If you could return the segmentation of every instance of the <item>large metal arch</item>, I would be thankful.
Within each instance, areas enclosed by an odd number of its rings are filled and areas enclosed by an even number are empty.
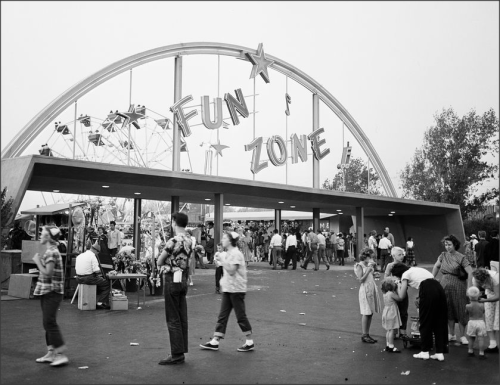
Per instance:
[[[230,56],[245,60],[249,60],[245,57],[244,52],[255,52],[254,49],[224,43],[192,42],[165,46],[142,52],[125,58],[107,66],[75,84],[55,99],[30,120],[7,146],[2,154],[2,159],[18,157],[42,130],[70,105],[101,84],[126,71],[150,62],[171,57],[198,54],[206,54]],[[388,196],[397,197],[396,191],[386,169],[372,144],[359,125],[338,100],[316,81],[306,74],[290,64],[271,55],[265,55],[274,62],[269,68],[288,76],[320,98],[345,124],[368,156],[380,178],[382,184]]]

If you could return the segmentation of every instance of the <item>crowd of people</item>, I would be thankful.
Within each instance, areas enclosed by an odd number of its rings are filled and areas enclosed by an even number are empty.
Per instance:
[[[468,347],[468,355],[473,357],[475,339],[479,342],[479,359],[486,359],[485,353],[498,353],[499,323],[499,288],[498,261],[498,232],[492,232],[489,244],[480,243],[486,236],[481,232],[473,254],[475,265],[471,264],[469,256],[460,253],[461,243],[453,234],[443,238],[444,251],[437,258],[432,271],[416,266],[413,239],[409,238],[404,248],[397,246],[389,228],[385,228],[381,238],[377,243],[376,231],[372,231],[354,266],[356,276],[360,283],[359,302],[361,317],[361,342],[373,344],[379,342],[369,334],[374,314],[382,313],[381,321],[386,333],[386,353],[401,353],[394,340],[408,340],[408,292],[410,288],[419,291],[415,305],[418,309],[421,352],[413,356],[418,359],[443,361],[451,342]],[[188,347],[188,328],[186,295],[196,267],[206,268],[203,256],[215,265],[215,291],[222,295],[221,307],[215,325],[213,339],[199,346],[205,350],[216,351],[225,335],[230,312],[234,311],[245,340],[238,352],[254,351],[253,330],[246,314],[245,299],[247,288],[247,266],[250,261],[268,261],[276,270],[278,265],[285,270],[292,264],[292,269],[296,269],[299,262],[302,269],[307,269],[308,263],[313,262],[316,271],[323,262],[328,270],[331,262],[343,265],[350,237],[310,228],[303,232],[298,229],[280,234],[277,229],[269,227],[265,230],[237,225],[226,225],[220,243],[215,244],[213,222],[205,230],[202,225],[192,230],[187,228],[188,219],[185,213],[175,213],[169,239],[160,239],[161,252],[156,263],[164,282],[165,312],[172,354],[159,362],[160,366],[184,363]],[[36,254],[33,259],[39,269],[40,275],[33,295],[41,297],[43,325],[46,332],[47,354],[35,361],[59,367],[70,361],[64,354],[66,346],[56,319],[57,310],[63,297],[64,270],[58,244],[62,232],[55,226],[44,226],[40,239],[46,250],[43,255]],[[121,234],[112,222],[107,235],[101,227],[95,236],[89,237],[88,250],[77,257],[76,268],[79,282],[97,284],[100,301],[104,307],[109,298],[109,289],[97,257],[105,246],[109,255],[116,255],[121,245]],[[385,276],[381,283],[382,302],[375,277]]]

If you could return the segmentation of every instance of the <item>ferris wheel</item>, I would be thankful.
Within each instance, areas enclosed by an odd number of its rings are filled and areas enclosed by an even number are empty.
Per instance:
[[[69,122],[54,122],[54,127],[48,139],[44,141],[38,152],[42,155],[98,162],[170,170],[172,169],[172,148],[173,144],[171,132],[172,124],[171,119],[148,109],[144,106],[130,105],[127,111],[110,111],[107,115],[98,117],[81,114],[77,119]],[[181,136],[181,152],[187,152],[187,144]]]

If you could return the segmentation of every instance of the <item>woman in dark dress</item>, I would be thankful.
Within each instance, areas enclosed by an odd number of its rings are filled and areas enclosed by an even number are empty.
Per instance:
[[[448,235],[443,240],[446,251],[441,254],[438,259],[433,268],[432,274],[435,278],[440,271],[442,275],[440,282],[446,294],[448,313],[448,323],[449,335],[448,337],[450,342],[457,341],[455,334],[455,323],[459,323],[460,341],[461,345],[468,345],[468,341],[465,335],[465,327],[468,323],[466,309],[467,301],[466,290],[471,286],[472,274],[472,269],[468,260],[464,255],[458,252],[461,244],[459,240],[453,235]],[[461,279],[460,274],[462,268],[468,273],[468,279]]]

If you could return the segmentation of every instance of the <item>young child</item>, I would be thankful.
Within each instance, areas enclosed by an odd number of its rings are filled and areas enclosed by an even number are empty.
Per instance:
[[[360,282],[359,296],[360,310],[362,317],[362,332],[361,341],[368,343],[375,343],[378,342],[369,335],[372,317],[375,312],[379,313],[381,308],[378,290],[373,277],[373,273],[375,264],[373,260],[374,255],[374,251],[368,248],[364,248],[359,256],[360,262],[355,264],[354,268],[357,278]]]
[[[406,332],[408,319],[408,310],[409,304],[408,295],[402,300],[397,302],[399,312],[401,319],[401,325],[399,329],[399,338],[403,340],[409,340]],[[391,249],[391,254],[394,260],[394,261],[388,264],[385,273],[385,278],[391,277],[396,283],[400,288],[401,284],[401,280],[396,277],[392,276],[392,269],[395,264],[399,263],[403,263],[405,257],[405,253],[403,249],[396,246]]]
[[[394,345],[394,339],[396,331],[401,325],[401,319],[397,304],[401,299],[397,293],[397,284],[392,278],[386,278],[382,284],[382,288],[384,303],[384,308],[382,314],[382,325],[386,331],[386,347],[385,351],[392,353],[402,353]]]
[[[484,352],[484,339],[487,335],[486,326],[484,319],[484,304],[477,301],[481,293],[478,288],[472,285],[467,291],[467,295],[469,298],[471,303],[466,306],[466,311],[469,317],[469,321],[467,325],[468,351],[468,357],[475,357],[473,349],[475,338],[478,337],[479,347],[479,359],[486,359]]]
[[[217,251],[214,256],[214,262],[216,266],[215,282],[216,284],[216,293],[220,295],[220,281],[223,275],[222,259],[223,259],[225,253],[223,251],[222,245],[220,242],[217,246]]]

